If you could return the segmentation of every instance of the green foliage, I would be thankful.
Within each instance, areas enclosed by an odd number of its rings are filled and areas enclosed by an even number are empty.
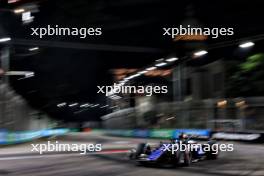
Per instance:
[[[240,66],[241,71],[244,72],[248,72],[252,71],[258,67],[259,65],[263,64],[264,58],[264,54],[260,53],[261,54],[256,54],[251,56],[247,58],[246,62],[242,63]]]
[[[228,73],[226,73],[230,76],[227,78],[226,91],[228,97],[249,96],[264,96],[264,55],[263,53],[259,53],[251,56],[246,59],[246,61],[238,65],[234,65],[230,68]]]

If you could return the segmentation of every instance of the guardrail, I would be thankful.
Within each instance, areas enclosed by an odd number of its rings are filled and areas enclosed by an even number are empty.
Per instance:
[[[264,143],[264,133],[262,132],[214,132],[213,131],[212,136],[214,139],[223,140],[240,141],[254,143]]]
[[[183,133],[196,136],[196,138],[205,139],[206,139],[210,138],[211,134],[211,130],[209,129],[135,129],[131,130],[103,130],[104,134],[108,135],[126,137],[131,137],[150,138],[158,138],[167,139],[178,138],[181,133]]]
[[[264,143],[264,133],[262,132],[229,132],[217,131],[213,131],[209,129],[135,129],[127,130],[123,129],[119,130],[112,130],[108,129],[110,130],[99,130],[103,133],[107,135],[117,136],[124,137],[133,137],[146,138],[150,138],[167,139],[178,138],[181,133],[192,135],[197,139],[207,139],[212,138],[218,140],[224,140],[239,141],[243,142],[260,143]]]
[[[0,131],[0,145],[14,144],[26,142],[36,139],[44,137],[63,135],[71,131],[71,130],[66,128],[62,128],[60,129],[49,129],[34,131],[25,131],[11,132],[3,130],[4,131]]]

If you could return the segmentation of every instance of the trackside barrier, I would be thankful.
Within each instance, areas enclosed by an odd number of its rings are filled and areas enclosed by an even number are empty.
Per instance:
[[[106,129],[108,130],[100,129],[92,129],[92,131],[100,131],[101,134],[112,135],[110,136],[131,137],[148,138],[167,139],[178,138],[181,133],[189,134],[195,136],[192,138],[201,139],[208,139],[212,137],[213,139],[220,140],[240,141],[244,142],[255,143],[264,143],[264,132],[230,132],[212,131],[209,129],[147,129],[121,130],[123,129],[118,130],[114,130]]]
[[[214,139],[225,140],[240,141],[254,143],[264,143],[264,133],[258,132],[213,132],[212,136]]]
[[[125,137],[131,137],[150,138],[161,138],[165,139],[178,138],[181,133],[183,133],[193,135],[197,138],[206,139],[210,138],[211,134],[211,130],[207,129],[135,129],[133,130],[103,130],[106,135],[118,136]]]
[[[55,136],[63,135],[71,131],[71,130],[66,128],[62,128],[60,129],[48,129],[36,131],[23,131],[15,132],[3,131],[5,130],[0,131],[0,145],[14,144],[19,143],[27,142],[32,140],[44,137],[47,137],[57,135]]]

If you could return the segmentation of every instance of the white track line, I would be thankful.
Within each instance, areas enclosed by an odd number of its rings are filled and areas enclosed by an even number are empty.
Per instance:
[[[0,161],[12,160],[16,160],[31,159],[49,158],[54,157],[62,157],[75,156],[79,156],[96,155],[110,154],[127,153],[127,151],[126,150],[120,151],[122,150],[118,151],[120,150],[114,151],[114,150],[112,151],[104,151],[92,153],[81,154],[79,153],[62,154],[52,154],[44,155],[46,154],[41,155],[37,155],[19,156],[3,157],[0,157]]]

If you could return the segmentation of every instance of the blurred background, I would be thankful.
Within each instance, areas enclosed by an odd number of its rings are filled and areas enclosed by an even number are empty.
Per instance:
[[[264,128],[264,25],[262,24],[262,1],[84,0],[66,1],[65,0],[0,0],[0,144],[3,144],[2,154],[12,155],[20,150],[23,154],[29,147],[11,144],[25,142],[44,137],[58,135],[64,141],[93,142],[105,142],[111,146],[117,144],[131,149],[130,143],[132,146],[142,140],[175,137],[175,130],[184,130],[191,133],[201,133],[207,137],[215,136],[220,139],[239,140],[240,141],[263,142],[263,129]],[[219,175],[263,175],[262,159],[252,163],[253,158],[263,155],[262,144],[237,144],[243,149],[230,156],[226,156],[211,167],[219,166]],[[95,170],[102,167],[106,162],[114,162],[105,155],[90,161],[90,158],[68,160],[77,164],[68,168],[76,169],[68,172],[62,169],[57,171],[58,175],[100,174],[121,175],[127,173],[129,175],[137,174],[133,171],[135,168],[128,168],[115,173],[114,167],[121,167],[123,156],[112,159],[119,160],[103,171]],[[194,27],[234,28],[234,36],[220,36],[217,39],[209,36],[185,36],[186,38],[173,38],[163,35],[163,28],[178,27],[179,25],[190,25]],[[102,28],[102,36],[88,36],[84,39],[75,36],[46,36],[41,39],[31,35],[33,28],[59,25],[60,27],[84,27]],[[168,94],[154,94],[151,97],[145,94],[114,94],[107,96],[98,92],[98,86],[110,86],[115,83],[129,86],[168,86]],[[35,170],[25,169],[23,165],[13,166],[12,161],[4,156],[8,162],[0,168],[0,174],[19,175],[19,172],[24,169],[28,171],[21,172],[20,175],[34,174]],[[31,161],[25,159],[32,168],[47,168],[38,174],[51,175],[47,170],[48,166],[42,163],[46,159],[52,163],[58,162],[57,158],[46,158],[34,164]],[[152,175],[165,173],[168,175],[173,174],[174,171],[159,170],[155,172],[141,168],[140,173],[151,172]],[[86,168],[83,164],[78,168],[81,162],[97,162],[98,159],[101,163],[93,167]],[[206,163],[198,167],[204,169],[206,173],[201,172],[201,175],[217,174],[206,168]],[[178,175],[195,174],[197,171],[195,167],[192,171],[179,171]],[[223,163],[229,164],[230,172],[222,173],[228,166]],[[250,147],[253,149],[252,153],[247,153]],[[248,170],[241,170],[245,164]],[[67,166],[67,160],[61,165]],[[241,166],[233,163],[241,162]],[[57,169],[60,167],[57,165],[52,166]],[[125,136],[134,138],[121,138]]]

